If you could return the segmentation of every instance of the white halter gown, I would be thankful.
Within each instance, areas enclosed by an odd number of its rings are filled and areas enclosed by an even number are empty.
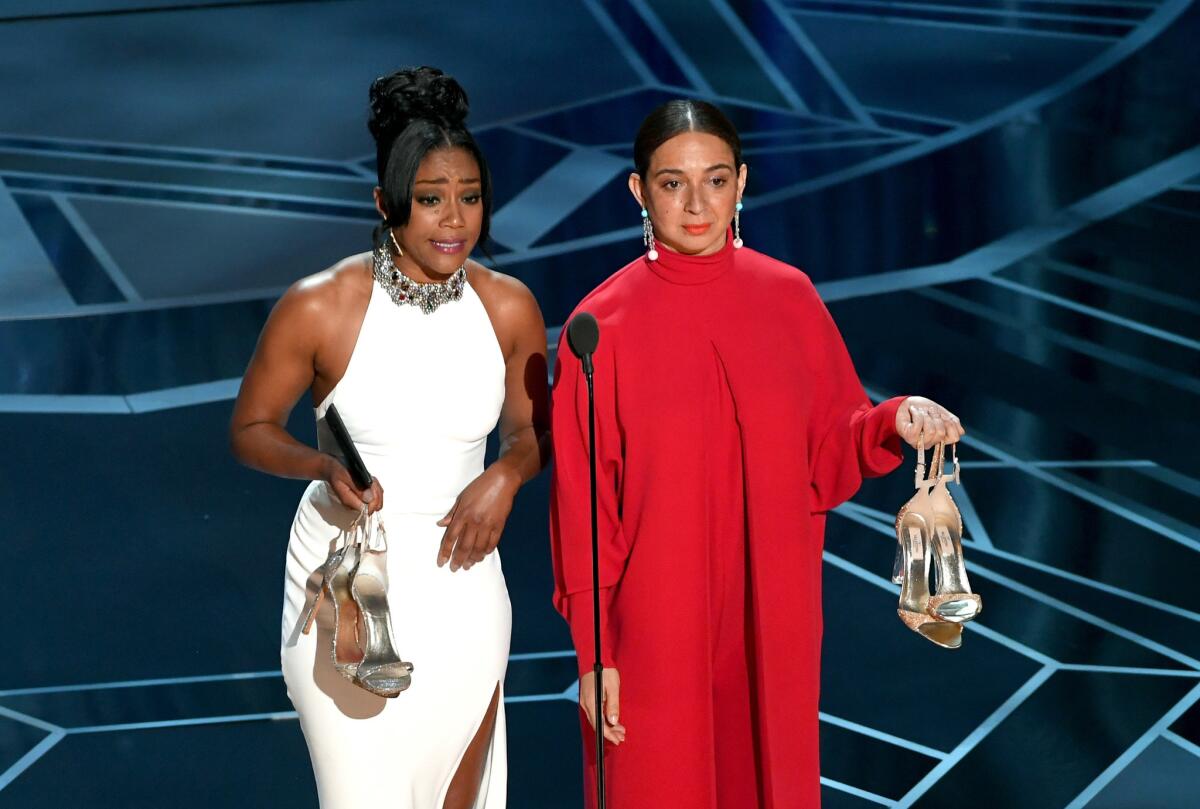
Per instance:
[[[485,439],[497,423],[504,395],[505,362],[487,312],[468,282],[459,301],[449,301],[428,316],[412,305],[396,306],[376,282],[345,375],[316,410],[319,448],[339,454],[323,419],[329,405],[334,402],[366,465],[383,486],[390,606],[396,651],[415,666],[410,687],[394,699],[379,698],[343,679],[331,666],[329,625],[324,614],[309,635],[299,633],[302,616],[320,578],[311,576],[356,515],[340,505],[324,482],[314,482],[307,488],[295,516],[287,553],[281,655],[284,679],[309,748],[322,809],[439,809],[460,761],[478,729],[497,686],[501,686],[496,725],[475,809],[504,809],[507,779],[503,685],[511,636],[511,607],[497,551],[466,571],[435,565],[444,529],[437,526],[464,487],[484,470]]]

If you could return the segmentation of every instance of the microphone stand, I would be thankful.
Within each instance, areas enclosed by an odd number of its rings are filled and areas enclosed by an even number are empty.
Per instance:
[[[591,530],[593,594],[593,623],[595,646],[594,666],[595,686],[597,809],[606,809],[606,795],[604,769],[604,742],[603,687],[602,683],[603,665],[601,658],[601,639],[597,489],[597,476],[595,442],[595,410],[592,353],[581,356],[582,365],[586,380],[588,393],[588,418],[589,440]]]

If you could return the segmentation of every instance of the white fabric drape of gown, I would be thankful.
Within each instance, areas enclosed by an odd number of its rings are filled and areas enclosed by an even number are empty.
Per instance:
[[[475,809],[504,809],[507,777],[503,684],[511,637],[511,607],[498,551],[466,571],[435,565],[444,529],[437,526],[464,487],[483,471],[486,438],[497,423],[504,396],[505,362],[487,312],[468,282],[459,301],[449,301],[428,316],[412,305],[395,305],[376,282],[344,377],[316,409],[319,447],[339,455],[323,416],[334,402],[366,465],[383,486],[390,606],[395,646],[402,659],[414,663],[411,687],[393,699],[378,698],[341,677],[331,664],[329,608],[324,607],[313,632],[301,634],[301,618],[320,581],[315,571],[356,516],[338,502],[324,482],[310,483],[295,514],[286,559],[281,656],[284,679],[308,745],[322,809],[439,809],[464,753],[478,731],[497,686],[501,688],[493,737]]]

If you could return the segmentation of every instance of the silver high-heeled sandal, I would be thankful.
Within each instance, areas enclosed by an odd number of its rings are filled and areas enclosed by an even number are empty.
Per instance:
[[[363,654],[357,669],[356,680],[361,687],[379,696],[390,698],[397,696],[410,686],[413,664],[400,659],[393,645],[386,568],[386,534],[380,521],[374,530],[377,542],[365,541],[360,544],[357,563],[350,578],[350,593],[358,609],[359,635],[363,643]]]
[[[317,617],[320,608],[327,595],[332,612],[331,649],[332,662],[336,671],[348,680],[354,681],[363,655],[363,650],[358,635],[358,607],[350,595],[350,573],[358,558],[358,546],[349,544],[332,551],[322,566],[322,578],[320,586],[304,618],[303,633],[308,635]]]
[[[322,573],[320,586],[304,617],[303,632],[308,635],[326,596],[332,609],[331,654],[333,666],[339,674],[374,694],[385,697],[394,697],[410,686],[413,664],[401,660],[392,647],[385,564],[386,536],[380,521],[376,530],[378,540],[373,548],[369,531],[371,518],[365,506],[346,532],[346,543],[331,552],[320,569]]]

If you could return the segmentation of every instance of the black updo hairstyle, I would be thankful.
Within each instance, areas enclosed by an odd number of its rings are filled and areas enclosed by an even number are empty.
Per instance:
[[[460,83],[437,68],[424,66],[402,69],[374,80],[369,91],[370,111],[368,127],[376,143],[377,173],[387,217],[374,231],[375,246],[380,244],[387,228],[407,225],[409,220],[415,176],[422,160],[429,151],[440,148],[463,148],[473,156],[479,167],[483,210],[482,224],[478,243],[482,248],[488,237],[492,207],[492,188],[489,168],[480,148],[464,124],[469,112],[468,98]]]
[[[729,145],[733,153],[735,171],[740,169],[742,158],[740,138],[735,127],[725,114],[713,104],[704,101],[688,99],[679,99],[666,102],[654,109],[644,120],[638,130],[634,143],[634,161],[637,174],[645,181],[653,152],[671,138],[686,132],[702,132],[718,137]]]

